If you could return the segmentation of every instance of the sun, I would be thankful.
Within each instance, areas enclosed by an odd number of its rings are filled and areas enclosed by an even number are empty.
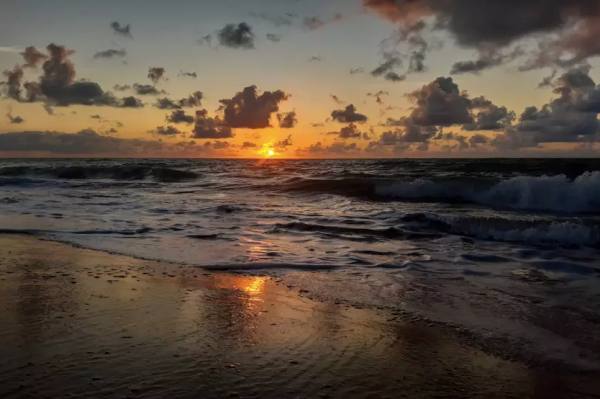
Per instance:
[[[274,149],[271,145],[272,144],[266,143],[268,144],[263,144],[262,148],[259,150],[258,154],[265,158],[271,158],[277,155],[276,151]]]

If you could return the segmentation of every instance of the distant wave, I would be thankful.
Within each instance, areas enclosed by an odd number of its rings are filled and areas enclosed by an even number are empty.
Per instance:
[[[334,194],[369,198],[375,200],[389,200],[458,203],[472,203],[505,209],[572,213],[589,212],[600,212],[600,171],[584,173],[571,180],[565,175],[543,176],[518,176],[497,182],[483,179],[441,179],[431,180],[421,178],[409,181],[373,179],[298,179],[287,182],[283,190]]]
[[[46,178],[66,180],[77,179],[101,179],[124,180],[135,180],[152,179],[162,182],[174,182],[197,179],[199,175],[190,171],[159,166],[145,165],[137,165],[97,165],[75,166],[12,166],[0,168],[0,176],[4,177],[3,184],[17,184],[23,182],[31,182],[30,178]]]

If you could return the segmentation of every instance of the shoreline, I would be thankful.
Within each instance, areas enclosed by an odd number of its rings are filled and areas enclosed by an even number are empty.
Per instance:
[[[600,389],[598,373],[549,370],[525,365],[522,361],[503,359],[460,339],[434,323],[406,320],[388,311],[313,300],[269,276],[208,270],[184,265],[133,258],[26,235],[0,235],[0,278],[2,357],[7,360],[1,366],[0,396],[7,397],[100,396],[162,397],[169,395],[180,397],[275,397],[279,396],[376,397],[427,397],[442,393],[467,397],[578,397],[580,393],[592,394]]]

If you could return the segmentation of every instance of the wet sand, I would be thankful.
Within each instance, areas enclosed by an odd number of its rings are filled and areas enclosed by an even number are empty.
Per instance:
[[[551,398],[600,396],[600,377],[592,372],[551,370],[529,366],[515,360],[502,359],[468,343],[446,329],[420,322],[410,322],[381,310],[353,308],[339,303],[315,301],[269,277],[244,274],[213,272],[184,266],[147,261],[79,248],[26,236],[0,236],[0,398],[114,398],[218,398],[227,397],[262,398],[333,398],[524,397]]]

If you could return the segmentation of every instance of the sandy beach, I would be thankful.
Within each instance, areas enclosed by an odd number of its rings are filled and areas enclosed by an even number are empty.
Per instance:
[[[394,398],[399,397],[595,397],[600,391],[598,375],[592,372],[560,371],[531,367],[517,360],[506,360],[484,352],[442,328],[418,322],[410,322],[378,310],[354,308],[341,304],[314,301],[270,277],[244,274],[214,272],[178,265],[145,261],[28,237],[7,235],[0,238],[0,335],[2,342],[0,350],[0,396],[4,398],[109,397],[155,398],[282,397]]]

